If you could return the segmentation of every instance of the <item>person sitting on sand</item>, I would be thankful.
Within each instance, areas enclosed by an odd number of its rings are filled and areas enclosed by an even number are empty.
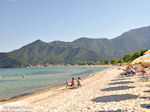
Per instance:
[[[72,77],[72,79],[71,86],[75,86],[76,84],[75,77]]]
[[[70,84],[66,79],[66,88],[69,86],[75,86],[76,84],[76,82],[74,77],[72,77],[72,80]]]
[[[78,82],[77,86],[82,86],[81,79],[82,78],[78,77]]]

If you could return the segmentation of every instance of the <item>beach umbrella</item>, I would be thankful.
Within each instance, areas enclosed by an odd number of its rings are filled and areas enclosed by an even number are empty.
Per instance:
[[[140,57],[135,59],[130,63],[132,64],[136,64],[142,61],[142,58]]]
[[[150,50],[149,50],[144,53],[145,54],[150,54]]]
[[[150,62],[150,54],[146,54],[141,57],[141,62],[148,62],[146,63]]]
[[[150,54],[146,54],[144,55],[139,57],[132,61],[131,64],[136,64],[137,63],[144,62],[149,63],[150,61]]]

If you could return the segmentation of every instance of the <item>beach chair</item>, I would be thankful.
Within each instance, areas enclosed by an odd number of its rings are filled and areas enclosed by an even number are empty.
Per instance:
[[[66,88],[71,86],[71,85],[67,80],[66,83]]]

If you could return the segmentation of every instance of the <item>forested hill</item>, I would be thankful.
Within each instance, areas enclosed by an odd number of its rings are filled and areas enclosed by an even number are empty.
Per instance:
[[[113,39],[99,38],[100,39],[84,38],[80,38],[72,42],[55,41],[53,42],[47,43],[40,40],[38,40],[23,47],[17,50],[7,53],[0,53],[0,67],[15,67],[23,65],[32,64],[47,64],[45,63],[54,64],[72,63],[91,62],[97,62],[97,61],[115,58],[119,58],[125,54],[128,53],[132,53],[139,50],[144,49],[149,49],[150,47],[150,26],[141,28],[135,29],[133,29],[124,33],[121,35]]]
[[[128,31],[117,37],[112,39],[105,39],[107,38],[100,39],[102,38],[98,39],[81,38],[74,41],[73,42],[76,46],[88,48],[90,50],[100,53],[105,56],[112,58],[113,57],[119,58],[125,54],[128,53],[132,53],[139,50],[143,49],[147,49],[150,48],[150,25],[149,27],[145,27],[137,29],[135,29]]]

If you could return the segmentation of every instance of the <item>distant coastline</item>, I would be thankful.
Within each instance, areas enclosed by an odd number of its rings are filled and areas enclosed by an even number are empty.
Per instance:
[[[77,64],[73,65],[69,64],[65,65],[48,65],[46,66],[38,64],[38,65],[27,66],[26,68],[34,68],[47,67],[65,67],[78,66],[95,66],[99,67],[97,66],[102,67],[103,67],[107,66],[105,67],[110,66],[114,66],[111,64],[109,64],[105,65],[107,64],[103,65],[97,65],[99,64],[95,65],[97,64],[93,65],[87,65],[89,64],[81,65]]]
[[[88,64],[90,65],[86,64],[73,64],[75,65],[68,64],[64,65],[60,64],[56,65],[48,65],[36,64],[38,65],[33,65],[18,67],[0,67],[0,69],[3,68],[36,68],[49,67],[65,67],[78,66],[96,66],[103,67],[107,66],[105,67],[110,66],[110,67],[115,65],[110,64]]]

